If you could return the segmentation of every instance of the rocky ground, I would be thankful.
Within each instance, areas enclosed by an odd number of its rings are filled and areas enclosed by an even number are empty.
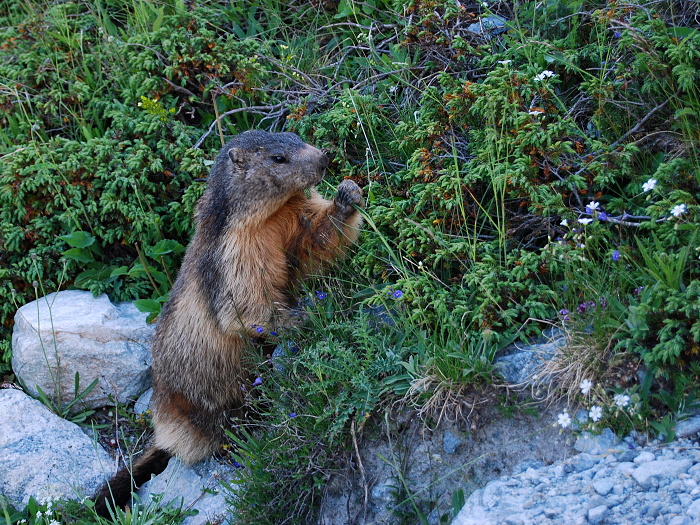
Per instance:
[[[700,523],[700,450],[697,433],[692,439],[681,439],[669,444],[654,442],[645,445],[645,436],[629,436],[612,449],[596,454],[582,453],[554,464],[516,468],[511,475],[494,480],[473,494],[452,524],[454,525],[615,524],[691,525]]]

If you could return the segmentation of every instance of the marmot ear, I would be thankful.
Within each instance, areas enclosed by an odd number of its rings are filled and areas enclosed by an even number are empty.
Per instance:
[[[244,164],[246,157],[245,150],[238,148],[234,147],[227,152],[232,162],[235,164],[241,165]]]

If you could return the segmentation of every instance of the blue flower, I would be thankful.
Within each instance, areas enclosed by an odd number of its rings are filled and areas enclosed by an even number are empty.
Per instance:
[[[598,214],[597,219],[600,221],[607,221],[607,217],[608,218],[606,211],[602,211]]]
[[[252,385],[254,386],[258,386],[262,384],[263,381],[261,377],[257,377],[254,381]]]
[[[256,329],[257,334],[258,333],[262,333],[264,332],[264,328],[262,326],[258,326]]]
[[[233,466],[236,468],[244,468],[244,466],[236,461],[234,459],[233,464]]]
[[[297,413],[295,412],[291,412],[289,415],[290,418],[295,418],[297,415]]]
[[[400,299],[403,295],[403,292],[400,290],[398,290],[394,292],[393,295],[396,299]]]
[[[316,295],[319,300],[323,300],[324,299],[327,297],[327,293],[323,292],[316,291]]]
[[[619,261],[621,257],[621,255],[619,251],[618,250],[614,250],[611,256],[613,261]]]

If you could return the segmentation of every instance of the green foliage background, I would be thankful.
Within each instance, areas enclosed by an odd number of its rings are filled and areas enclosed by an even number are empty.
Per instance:
[[[108,293],[113,300],[140,299],[142,308],[157,314],[191,233],[193,205],[204,189],[208,167],[224,139],[250,128],[293,131],[330,154],[331,166],[321,190],[330,195],[341,178],[354,178],[367,195],[367,227],[355,254],[333,291],[352,298],[342,308],[358,313],[347,323],[366,322],[366,309],[383,305],[406,321],[399,341],[366,359],[346,365],[360,370],[395,352],[369,382],[367,412],[387,389],[405,394],[416,380],[428,377],[453,389],[475,381],[487,382],[494,350],[516,337],[536,336],[547,323],[561,324],[611,340],[618,353],[667,375],[682,371],[692,386],[700,373],[700,289],[697,284],[700,163],[700,36],[697,3],[660,2],[632,4],[596,1],[463,3],[442,0],[238,1],[73,0],[57,2],[0,0],[0,371],[9,373],[11,322],[18,305],[66,286]],[[309,344],[309,355],[326,356],[333,333],[356,334],[329,321],[326,335]],[[401,289],[400,305],[386,300]]]

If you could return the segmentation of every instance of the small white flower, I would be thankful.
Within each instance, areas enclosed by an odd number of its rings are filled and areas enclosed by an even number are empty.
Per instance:
[[[589,412],[589,416],[593,422],[598,422],[602,417],[602,408],[599,406],[592,406]]]
[[[643,191],[646,192],[650,191],[654,189],[657,183],[657,179],[652,178],[643,184]]]
[[[506,65],[511,63],[513,61],[509,60],[501,60],[503,61],[498,61],[499,64]]]
[[[537,116],[542,114],[546,112],[542,109],[538,108],[532,108],[534,109],[529,110],[528,114],[533,116]]]
[[[586,379],[581,382],[580,387],[581,391],[583,395],[588,395],[589,392],[593,385],[593,384],[590,380]]]
[[[580,224],[587,225],[594,221],[590,218],[580,218],[582,219],[578,219],[578,221]]]
[[[630,399],[631,398],[627,395],[622,394],[618,394],[614,396],[614,401],[616,405],[620,407],[624,407],[628,406]]]
[[[599,209],[600,203],[595,201],[591,201],[587,206],[587,212],[590,208],[589,214],[590,213]]]
[[[568,227],[568,221],[567,219],[563,219],[560,224],[561,226],[565,226]]]
[[[680,204],[671,209],[671,214],[677,217],[681,217],[679,216],[686,212],[686,205],[684,204]]]
[[[554,72],[547,70],[545,70],[534,77],[534,81],[538,82],[543,80],[546,78],[554,76]]]
[[[572,421],[570,415],[565,411],[558,415],[558,419],[557,422],[561,427],[566,428],[570,425]]]
[[[42,511],[37,511],[35,517],[37,520],[42,518],[43,514]]]
[[[60,522],[59,522],[55,520],[51,520],[49,523],[49,525],[61,525]]]
[[[424,262],[420,261],[418,263],[418,268],[421,270],[423,270],[424,266],[423,268],[423,263]]]

